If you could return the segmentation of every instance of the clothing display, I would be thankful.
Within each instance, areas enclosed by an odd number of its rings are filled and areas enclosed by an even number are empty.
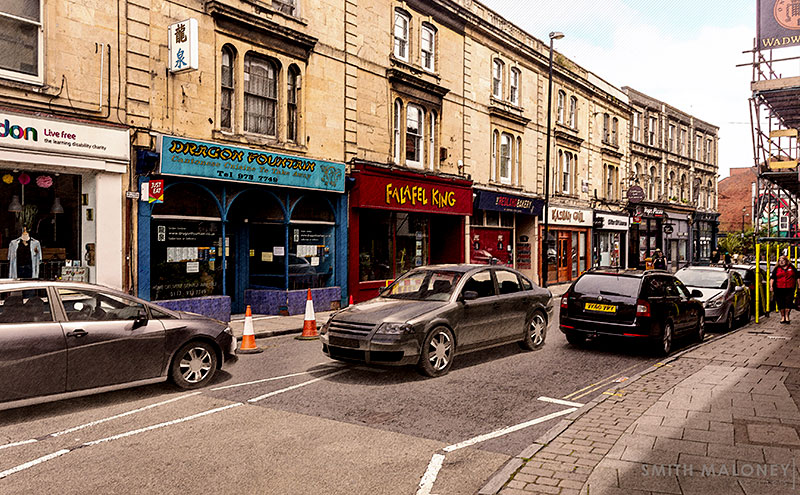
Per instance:
[[[9,278],[39,278],[39,266],[42,259],[42,249],[39,241],[24,233],[23,235],[15,239],[10,242],[8,251],[9,267]]]

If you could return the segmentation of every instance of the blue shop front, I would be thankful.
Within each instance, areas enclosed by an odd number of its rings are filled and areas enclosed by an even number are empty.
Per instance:
[[[304,311],[307,289],[311,289],[316,311],[325,311],[338,308],[347,292],[347,202],[344,194],[345,164],[163,135],[158,138],[159,167],[152,176],[140,178],[140,199],[138,213],[138,296],[174,309],[196,312],[228,322],[231,313],[243,313],[249,304],[254,314],[299,314]]]

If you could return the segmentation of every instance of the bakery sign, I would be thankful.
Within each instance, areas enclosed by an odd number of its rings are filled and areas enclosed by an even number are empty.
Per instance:
[[[593,211],[591,210],[564,208],[556,207],[558,208],[550,208],[548,214],[550,224],[558,225],[579,226],[592,227],[593,223]]]

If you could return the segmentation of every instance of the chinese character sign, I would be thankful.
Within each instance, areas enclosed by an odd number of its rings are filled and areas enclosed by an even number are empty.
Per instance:
[[[150,180],[149,183],[149,203],[164,203],[164,180]]]
[[[169,70],[172,72],[181,72],[189,70],[195,70],[199,68],[198,31],[198,24],[196,19],[189,19],[169,26]]]

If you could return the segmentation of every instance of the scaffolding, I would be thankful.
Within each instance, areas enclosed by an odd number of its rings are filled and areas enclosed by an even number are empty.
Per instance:
[[[800,244],[800,218],[798,218],[800,191],[798,132],[800,128],[800,71],[798,63],[800,56],[776,58],[772,49],[761,50],[755,42],[753,50],[744,53],[752,53],[752,96],[749,100],[753,145],[753,154],[758,180],[753,195],[753,220],[756,254],[756,265],[760,269],[763,253],[767,276],[765,293],[761,295],[760,270],[756,269],[756,308],[770,308],[771,291],[770,276],[771,268],[780,254],[785,254],[796,263]],[[787,76],[783,75],[780,69],[794,71]],[[762,297],[766,303],[763,307],[760,303]],[[760,311],[756,311],[756,323],[758,319]]]

